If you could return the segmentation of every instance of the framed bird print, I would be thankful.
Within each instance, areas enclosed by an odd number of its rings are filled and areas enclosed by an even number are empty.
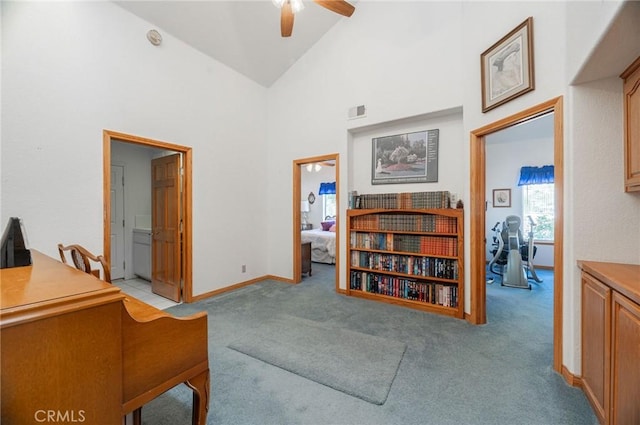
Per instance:
[[[482,103],[482,113],[486,112],[534,89],[533,24],[533,18],[529,17],[523,22],[484,52],[481,55]]]

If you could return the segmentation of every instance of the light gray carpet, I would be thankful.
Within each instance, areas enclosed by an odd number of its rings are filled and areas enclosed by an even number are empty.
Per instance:
[[[183,304],[167,310],[178,317],[205,310],[208,314],[209,354],[211,373],[211,397],[207,425],[567,425],[594,425],[599,424],[582,391],[568,385],[561,376],[552,370],[553,354],[553,275],[544,275],[545,282],[529,290],[501,287],[498,282],[487,286],[487,325],[475,326],[464,321],[392,305],[335,294],[335,267],[314,263],[312,276],[295,285],[274,281],[266,281],[193,304]],[[338,328],[398,341],[407,345],[385,404],[376,405],[317,383],[228,348],[231,343],[243,335],[251,333],[272,318],[284,314],[304,318]],[[185,425],[191,423],[192,392],[184,385],[180,385],[143,406],[143,425]]]
[[[278,315],[259,326],[255,331],[244,335],[230,344],[230,348],[270,364],[371,403],[380,405],[385,402],[407,345],[390,339],[365,334],[290,315]]]

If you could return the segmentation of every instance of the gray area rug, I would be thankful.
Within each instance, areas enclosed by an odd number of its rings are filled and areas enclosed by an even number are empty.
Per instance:
[[[407,345],[390,339],[365,334],[335,327],[319,322],[288,315],[279,315],[269,320],[250,333],[229,344],[229,348],[319,383],[374,404],[381,405],[385,403]]]

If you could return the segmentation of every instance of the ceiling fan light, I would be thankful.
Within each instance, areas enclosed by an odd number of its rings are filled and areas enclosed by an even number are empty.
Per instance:
[[[303,0],[289,0],[291,5],[292,11],[294,14],[304,9],[304,5],[302,1]]]
[[[277,8],[281,8],[285,3],[288,0],[272,0],[272,2]]]
[[[319,163],[316,163],[315,166],[315,170],[316,172],[320,171],[322,167],[321,166]]]

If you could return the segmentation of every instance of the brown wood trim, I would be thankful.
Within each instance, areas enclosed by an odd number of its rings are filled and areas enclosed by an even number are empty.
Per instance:
[[[272,275],[266,275],[263,280],[273,280],[281,282],[290,284],[294,284],[295,283],[292,279],[286,278],[280,276]]]
[[[472,131],[470,135],[470,239],[470,287],[471,311],[469,315],[469,321],[474,324],[486,324],[486,270],[484,266],[486,261],[485,230],[485,214],[486,198],[485,167],[486,159],[484,139],[487,135],[547,113],[554,112],[554,155],[555,177],[555,205],[554,294],[554,352],[553,367],[556,372],[561,372],[562,364],[562,348],[563,330],[562,326],[563,280],[563,197],[564,190],[563,123],[563,98],[560,96],[547,101]]]
[[[111,198],[110,193],[111,171],[111,134],[107,131],[103,129],[103,212],[103,255],[106,260],[107,264],[111,265],[111,241],[110,236],[111,224]]]
[[[293,160],[293,192],[292,196],[293,212],[293,270],[293,283],[299,283],[301,280],[301,234],[300,236],[301,222],[300,204],[301,200],[301,169],[305,164],[327,161],[335,161],[336,197],[336,223],[338,223],[336,234],[336,251],[335,274],[335,290],[339,293],[340,271],[340,246],[341,236],[340,213],[340,176],[339,153],[329,154]]]
[[[280,276],[272,275],[265,275],[260,277],[259,277],[246,281],[212,291],[193,297],[193,302],[199,301],[217,296],[238,289],[255,284],[265,281],[270,280],[281,282],[289,284],[296,284],[292,279],[286,278]],[[337,292],[343,295],[346,295],[346,291],[342,289],[338,289]]]
[[[553,339],[554,345],[553,367],[556,372],[560,372],[563,366],[562,357],[563,331],[563,309],[564,267],[563,253],[564,249],[564,241],[563,237],[564,231],[564,127],[563,97],[552,99],[554,115],[554,196],[555,210],[554,217],[555,221],[554,226],[554,331]]]
[[[183,301],[188,303],[195,302],[192,291],[192,175],[192,148],[171,143],[118,132],[104,129],[103,134],[103,225],[103,254],[110,265],[111,246],[110,242],[111,202],[110,196],[111,142],[116,141],[175,151],[183,154],[183,209],[182,213],[183,221]]]
[[[470,191],[470,261],[469,265],[470,275],[470,322],[474,324],[486,324],[486,285],[480,285],[479,282],[486,282],[486,270],[484,266],[486,257],[485,235],[486,207],[486,201],[485,197],[486,191],[485,173],[486,153],[483,133],[477,133],[471,132],[470,156],[471,160],[470,175],[471,180]]]
[[[263,276],[261,277],[255,278],[222,288],[218,289],[195,296],[192,298],[193,302],[196,302],[229,292],[248,286],[258,283],[265,280],[269,280],[271,278],[268,276]]]
[[[568,370],[566,366],[563,365],[561,370],[561,374],[567,383],[571,386],[583,389],[583,385],[582,378],[573,374]]]
[[[185,302],[189,303],[193,302],[193,289],[192,284],[193,280],[192,259],[192,195],[192,187],[193,153],[191,147],[182,152],[184,154],[183,161],[183,191],[183,238],[183,277],[184,281],[183,290],[183,298]]]
[[[640,67],[640,56],[634,60],[620,75],[620,79],[625,79],[631,75],[636,69]]]
[[[293,197],[292,201],[293,213],[293,259],[293,276],[292,274],[293,283],[298,283],[302,280],[301,271],[301,214],[300,210],[301,200],[301,170],[302,164],[294,160],[293,169]]]

